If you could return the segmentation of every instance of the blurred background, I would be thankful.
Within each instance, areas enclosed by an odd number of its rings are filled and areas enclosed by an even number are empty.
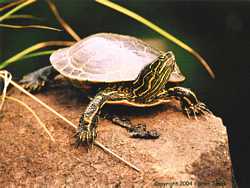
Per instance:
[[[189,54],[155,32],[128,17],[92,1],[82,0],[56,0],[55,2],[62,16],[82,38],[83,37],[99,32],[109,32],[132,35],[147,41],[155,47],[163,50],[170,49],[175,53],[177,62],[183,73],[187,78],[184,86],[192,88],[197,94],[209,107],[215,114],[223,119],[224,124],[227,128],[231,155],[235,174],[237,182],[240,187],[250,186],[250,182],[247,178],[247,174],[249,170],[249,144],[250,138],[248,130],[250,125],[248,116],[250,111],[249,101],[250,93],[250,67],[249,63],[250,37],[250,2],[245,1],[223,1],[219,2],[213,1],[175,1],[153,0],[123,1],[114,1],[138,13],[158,25],[189,45],[197,51],[205,58],[216,74],[216,79],[211,79],[208,74],[200,64]],[[2,61],[22,50],[38,42],[53,40],[73,40],[65,31],[59,32],[35,29],[16,30],[12,29],[0,28],[0,60]],[[37,16],[43,19],[35,22],[37,23],[61,28],[44,1],[40,0],[38,3],[30,5],[20,12]],[[16,78],[45,65],[49,64],[48,56],[31,59],[16,63],[8,67],[8,70],[12,72]],[[28,21],[19,20],[18,24],[24,24]],[[17,23],[11,20],[7,23]]]

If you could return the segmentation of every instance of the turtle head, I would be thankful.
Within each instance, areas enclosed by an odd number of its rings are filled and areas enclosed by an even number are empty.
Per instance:
[[[159,92],[164,88],[167,83],[172,72],[173,72],[176,65],[174,53],[170,51],[167,52],[162,54],[152,62],[145,67],[144,68],[141,72],[137,78],[133,83],[133,94],[138,97],[141,97],[145,99],[150,98],[157,94]]]
[[[185,79],[185,77],[181,72],[177,64],[176,65],[175,57],[172,51],[169,51],[165,53],[160,56],[159,59],[160,59],[164,62],[165,62],[167,67],[168,65],[172,70],[169,77],[168,82],[175,83],[183,82]]]
[[[167,65],[165,66],[173,66],[173,68],[176,64],[175,60],[175,56],[173,52],[171,51],[169,51],[164,53],[158,57],[159,61],[163,62],[163,63]]]
[[[168,81],[172,83],[176,83],[183,82],[185,79],[185,77],[181,72],[177,64],[176,65],[175,57],[173,53],[174,52],[169,51],[169,52],[164,53],[161,58],[166,62],[167,66],[171,66],[169,67],[173,69],[172,70],[169,77]]]
[[[157,76],[166,78],[165,82],[166,81],[167,82],[169,77],[171,76],[172,72],[176,69],[177,65],[175,60],[175,56],[173,52],[171,51],[169,51],[162,54],[162,55],[158,57],[159,65],[155,72],[159,74]]]

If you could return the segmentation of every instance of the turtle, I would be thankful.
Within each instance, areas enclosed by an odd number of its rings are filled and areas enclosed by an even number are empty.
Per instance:
[[[95,96],[90,101],[87,107],[80,118],[79,127],[76,133],[76,141],[77,145],[84,144],[88,146],[93,144],[97,136],[96,130],[101,110],[105,104],[120,104],[139,107],[152,107],[167,102],[172,98],[179,100],[181,108],[184,113],[187,117],[200,115],[211,112],[204,103],[198,100],[194,92],[187,88],[179,86],[186,78],[181,72],[176,62],[174,53],[169,50],[164,52],[153,47],[142,40],[132,36],[112,33],[97,33],[82,39],[71,46],[57,50],[51,54],[50,59],[51,65],[42,68],[26,75],[20,82],[24,87],[32,91],[40,90],[44,86],[59,73],[68,79],[76,86],[83,89],[90,88],[93,86],[98,86]]]

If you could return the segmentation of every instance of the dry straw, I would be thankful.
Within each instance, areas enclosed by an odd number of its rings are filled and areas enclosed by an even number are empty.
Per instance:
[[[4,88],[6,88],[5,93],[3,93],[2,98],[2,103],[5,99],[6,98],[15,101],[22,105],[30,111],[35,117],[38,121],[40,125],[44,128],[46,132],[54,143],[55,140],[49,131],[44,124],[32,109],[27,105],[21,101],[15,98],[11,97],[7,97],[6,94],[7,87],[10,83],[11,84],[16,88],[40,104],[48,110],[53,113],[57,116],[76,129],[78,127],[75,125],[70,121],[52,108],[33,95],[27,91],[22,87],[15,82],[10,79],[11,78],[10,73],[4,70],[2,71],[0,71],[0,77],[5,81],[4,84],[5,85]],[[95,140],[94,144],[98,146],[104,150],[120,160],[135,170],[139,172],[140,172],[140,169],[131,163],[127,161],[109,149],[99,142]]]

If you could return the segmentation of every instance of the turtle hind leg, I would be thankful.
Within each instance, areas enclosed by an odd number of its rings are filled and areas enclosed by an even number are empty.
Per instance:
[[[44,67],[28,74],[23,77],[19,82],[23,87],[29,91],[34,92],[41,90],[41,89],[47,85],[49,81],[53,79],[55,76],[59,74],[52,66],[48,66]]]
[[[155,139],[159,138],[160,134],[155,130],[147,130],[145,124],[141,124],[133,125],[131,121],[128,118],[120,117],[114,114],[103,113],[102,115],[104,118],[109,120],[116,125],[117,125],[126,129],[128,129],[127,130],[132,138],[150,139]]]

